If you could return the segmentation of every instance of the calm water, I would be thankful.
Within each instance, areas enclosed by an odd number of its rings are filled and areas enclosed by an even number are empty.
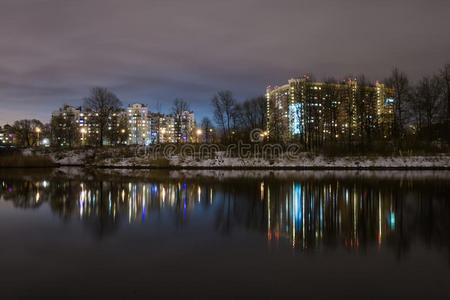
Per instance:
[[[256,298],[263,299],[286,298],[334,298],[346,296],[368,298],[444,299],[450,296],[450,172],[425,172],[280,172],[194,171],[186,172],[104,171],[89,172],[77,169],[62,170],[0,170],[0,299],[56,297],[64,299],[96,296],[103,299],[158,298]]]

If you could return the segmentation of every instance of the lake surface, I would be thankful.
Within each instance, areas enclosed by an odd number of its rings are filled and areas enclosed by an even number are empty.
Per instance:
[[[372,299],[442,299],[450,297],[450,173],[446,171],[383,172],[317,171],[174,171],[170,172],[110,170],[85,171],[80,169],[29,170],[0,170],[0,295],[1,299],[50,297],[65,299],[95,297],[103,299],[162,298],[212,299],[257,298],[261,299],[358,297]]]

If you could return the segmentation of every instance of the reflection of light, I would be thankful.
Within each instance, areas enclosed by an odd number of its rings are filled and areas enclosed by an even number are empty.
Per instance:
[[[79,201],[79,210],[80,218],[82,218],[84,214],[84,209],[86,198],[86,189],[85,191],[84,186],[82,182],[80,185],[81,189]]]
[[[36,193],[36,197],[35,197],[36,199],[36,203],[38,203],[40,199],[40,194],[38,190]]]
[[[264,182],[261,182],[260,187],[260,198],[262,202],[264,199]]]
[[[298,225],[299,224],[302,222],[302,201],[301,203],[302,195],[302,188],[301,184],[295,182],[293,190],[293,196],[294,214],[294,219]]]
[[[271,232],[271,213],[270,204],[271,206],[270,199],[270,189],[268,186],[267,191],[268,189],[267,198],[267,214],[268,218],[267,227],[268,240],[270,241],[272,239]]]
[[[165,202],[166,195],[166,191],[165,187],[162,187],[161,192],[161,197],[163,202]]]
[[[390,212],[389,219],[390,228],[393,229],[395,229],[395,225],[396,221],[395,214],[394,212]]]
[[[303,213],[302,208],[302,201],[301,203],[302,195],[302,188],[301,184],[297,183],[295,183],[293,187],[293,218],[292,239],[292,246],[295,247],[296,237],[296,233],[298,224],[301,224],[302,220]]]
[[[378,239],[378,243],[381,244],[382,236],[382,210],[381,195],[379,199],[378,210],[378,221],[379,225],[378,232],[379,230]]]
[[[45,189],[46,188],[49,186],[49,182],[44,180],[42,183],[42,185]]]

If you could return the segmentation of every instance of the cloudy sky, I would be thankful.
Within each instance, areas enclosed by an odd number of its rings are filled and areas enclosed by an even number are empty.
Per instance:
[[[65,103],[80,105],[92,86],[103,86],[111,89],[127,104],[134,102],[146,103],[155,111],[159,102],[162,110],[168,112],[174,98],[181,97],[190,101],[192,107],[200,117],[209,113],[211,96],[218,90],[230,88],[238,99],[263,94],[267,85],[285,83],[287,79],[309,72],[320,78],[331,76],[341,77],[363,73],[372,80],[385,78],[393,66],[397,66],[409,74],[413,80],[437,70],[450,60],[450,0],[382,0],[374,1],[352,0],[319,0],[313,1],[289,0],[48,0],[0,0],[0,125],[24,117],[48,121],[51,111]]]

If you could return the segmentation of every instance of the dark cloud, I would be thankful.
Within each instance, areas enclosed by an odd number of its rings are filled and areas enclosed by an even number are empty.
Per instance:
[[[152,109],[158,101],[166,111],[175,97],[183,97],[190,100],[193,107],[201,116],[209,112],[209,100],[214,92],[220,89],[232,89],[239,98],[263,94],[267,85],[285,82],[288,78],[312,71],[318,78],[363,73],[373,80],[385,78],[393,66],[397,66],[409,73],[413,79],[434,72],[450,59],[450,41],[448,37],[450,2],[445,0],[352,1],[250,0],[153,0],[80,0],[76,1],[44,0],[0,0],[0,124],[19,118],[32,117],[48,120],[50,112],[64,103],[80,104],[90,87],[100,85],[111,88],[127,103],[137,101],[148,103]]]

